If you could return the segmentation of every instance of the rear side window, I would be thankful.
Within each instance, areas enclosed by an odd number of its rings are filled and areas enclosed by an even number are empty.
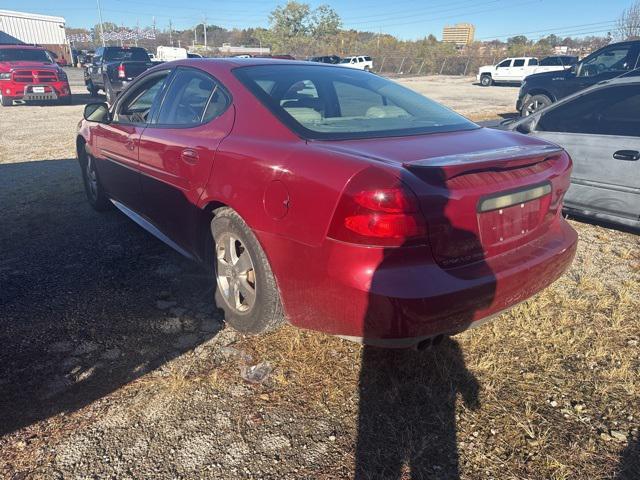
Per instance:
[[[305,66],[258,66],[237,68],[233,71],[240,81],[288,127],[303,138],[320,139],[343,139],[400,136],[473,129],[478,127],[452,111],[396,83],[361,70],[326,66],[311,65]]]
[[[369,56],[366,56],[364,57],[365,61],[370,61],[373,59]]]
[[[640,89],[640,85],[633,85],[615,86],[603,88],[575,99],[559,106],[541,117],[536,128],[540,131],[591,134],[629,136],[640,137]]]
[[[208,122],[222,114],[230,104],[230,98],[217,81],[203,72],[193,69],[178,69],[170,84],[159,112],[156,123],[160,125],[193,126]]]
[[[513,65],[515,67],[520,67],[524,66],[525,62],[525,60],[523,59],[515,59]]]
[[[563,64],[562,63],[559,57],[548,57],[540,61],[540,66],[560,66]]]

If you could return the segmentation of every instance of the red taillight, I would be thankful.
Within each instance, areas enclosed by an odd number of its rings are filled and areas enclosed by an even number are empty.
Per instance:
[[[117,69],[118,73],[118,78],[124,79],[125,77],[126,79],[126,73],[124,64],[120,64]]]
[[[386,246],[397,246],[420,243],[426,237],[426,224],[419,210],[417,198],[400,180],[378,169],[371,168],[361,172],[349,182],[337,207],[329,233],[330,238],[351,243]]]

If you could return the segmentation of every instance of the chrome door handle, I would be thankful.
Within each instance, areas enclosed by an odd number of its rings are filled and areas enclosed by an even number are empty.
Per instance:
[[[620,151],[616,151],[613,155],[613,158],[619,160],[632,161],[636,161],[640,159],[640,153],[639,151],[629,150],[618,150]]]
[[[190,164],[194,164],[198,162],[199,157],[198,152],[192,149],[184,149],[181,153],[181,159],[186,163]]]

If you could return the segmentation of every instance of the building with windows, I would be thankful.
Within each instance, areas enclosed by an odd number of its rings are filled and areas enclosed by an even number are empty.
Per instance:
[[[457,44],[455,45],[461,47],[473,43],[475,32],[475,26],[467,23],[460,23],[458,24],[445,26],[443,30],[442,41]]]

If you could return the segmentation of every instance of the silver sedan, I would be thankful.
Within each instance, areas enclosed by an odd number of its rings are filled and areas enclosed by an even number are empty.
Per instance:
[[[529,116],[511,123],[503,124],[504,128],[544,139],[560,145],[568,151],[574,162],[570,188],[565,197],[565,211],[635,228],[640,228],[640,71],[635,71],[622,77],[602,82],[566,98]]]

